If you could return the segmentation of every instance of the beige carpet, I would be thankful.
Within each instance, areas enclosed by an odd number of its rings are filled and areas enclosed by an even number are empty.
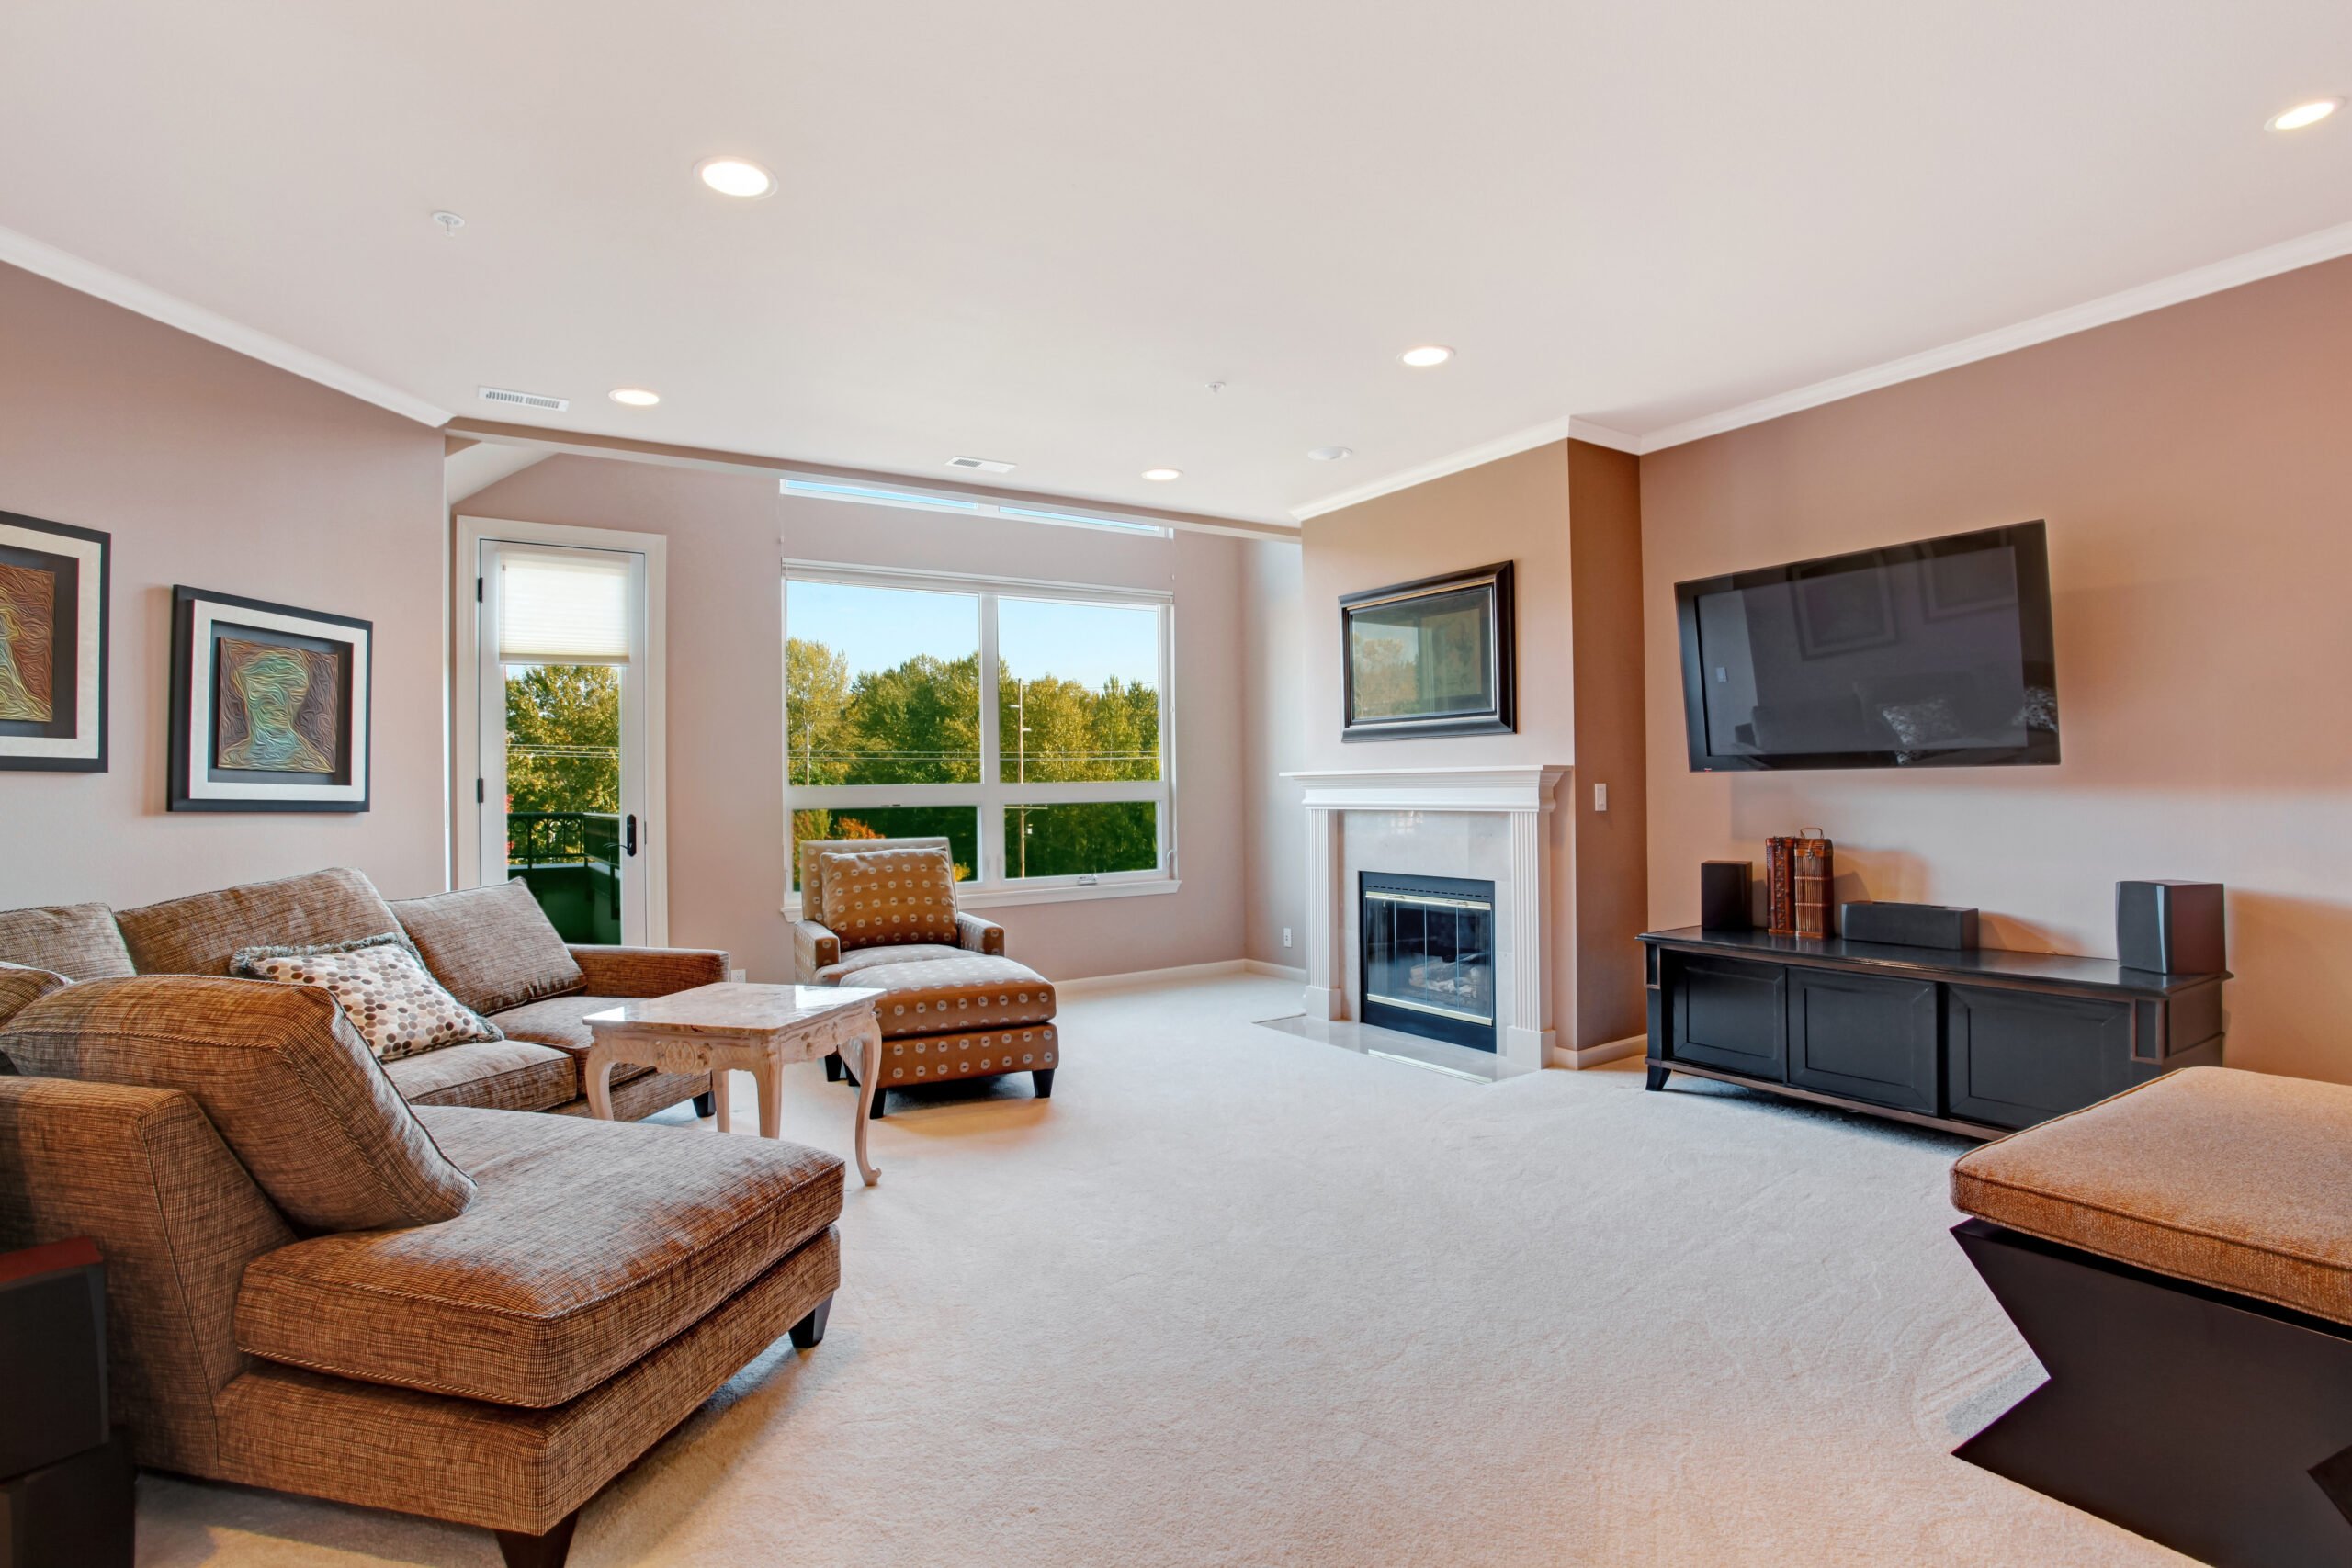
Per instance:
[[[1947,1450],[2040,1379],[2037,1368],[1950,1241],[1943,1178],[1957,1141],[1697,1085],[1645,1095],[1636,1064],[1477,1085],[1253,1026],[1297,1005],[1290,984],[1239,977],[1071,998],[1057,1097],[1039,1104],[1021,1087],[904,1109],[875,1131],[882,1185],[851,1191],[843,1222],[845,1279],[824,1345],[804,1357],[782,1341],[587,1510],[572,1563],[764,1565],[1109,1564],[2156,1564],[2187,1561],[1950,1458]],[[488,1536],[398,1517],[154,1477],[141,1481],[142,1564],[495,1564]],[[793,1076],[785,1134],[844,1150],[849,1094],[809,1067]]]

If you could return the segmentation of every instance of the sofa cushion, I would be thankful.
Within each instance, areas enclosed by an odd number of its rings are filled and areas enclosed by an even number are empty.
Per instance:
[[[113,911],[101,902],[0,911],[0,961],[55,972],[75,980],[124,976],[136,973]]]
[[[332,993],[378,1059],[388,1063],[461,1043],[499,1040],[501,1032],[449,994],[425,970],[403,935],[393,931],[351,942],[306,946],[243,948],[232,957],[232,969],[238,976],[278,983],[315,985]]]
[[[877,982],[863,978],[854,982],[844,978],[880,965],[933,961],[951,961],[968,956],[964,950],[955,946],[933,943],[914,943],[900,945],[863,948],[842,953],[838,962],[820,967],[819,983],[871,985]]]
[[[2352,1319],[2352,1087],[2212,1067],[2178,1070],[2086,1109],[1983,1146],[1961,1157],[1951,1176],[1953,1206],[1996,1224],[2173,1277],[2256,1298],[2346,1324]]]
[[[1052,984],[1027,967],[1002,958],[960,952],[956,957],[897,964],[877,964],[853,970],[846,964],[820,970],[819,982],[885,989],[875,1004],[886,1040],[1042,1023],[1055,1017],[1056,998]]]
[[[584,1055],[593,1043],[593,1036],[584,1021],[587,1014],[624,1005],[626,998],[603,996],[570,995],[513,1008],[493,1015],[492,1021],[508,1037],[555,1047],[576,1055]]]
[[[954,945],[957,939],[954,871],[948,851],[925,848],[897,848],[858,852],[831,852],[822,857],[824,923],[839,937],[842,951],[885,944],[930,943]]]
[[[279,1249],[246,1268],[235,1317],[239,1348],[264,1359],[358,1380],[537,1409],[560,1404],[598,1384],[686,1330],[828,1225],[842,1208],[842,1161],[830,1155],[786,1143],[561,1117],[518,1117],[494,1111],[428,1107],[420,1114],[479,1185],[468,1213],[444,1224],[406,1231],[327,1236]]]
[[[577,1095],[578,1068],[571,1055],[545,1045],[511,1040],[458,1044],[385,1064],[386,1075],[411,1105],[451,1105],[510,1111],[547,1111],[560,1106]]]
[[[195,1100],[264,1191],[298,1224],[318,1231],[427,1224],[462,1213],[474,1189],[463,1171],[446,1158],[329,995],[316,987],[179,976],[152,976],[92,981],[66,987],[32,1002],[0,1030],[0,1047],[28,1073],[183,1091]]]
[[[225,976],[238,949],[266,944],[312,944],[347,942],[399,930],[390,909],[364,874],[349,868],[333,868],[300,876],[217,890],[123,911],[117,917],[125,943],[139,973]]]
[[[434,975],[460,1002],[484,1015],[584,988],[582,972],[525,883],[519,880],[401,901],[392,907],[398,919]]]
[[[64,976],[47,970],[0,962],[0,1025],[4,1025],[22,1009],[40,998],[73,983]]]

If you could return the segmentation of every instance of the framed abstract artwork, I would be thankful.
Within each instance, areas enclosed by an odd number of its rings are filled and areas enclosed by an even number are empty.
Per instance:
[[[1342,595],[1343,741],[1512,732],[1516,728],[1513,567],[1505,563]]]
[[[369,808],[370,688],[373,625],[369,622],[180,586],[175,588],[170,725],[169,809],[179,811],[362,812]]]
[[[105,533],[0,512],[0,770],[105,772],[107,767],[107,681],[110,536]]]

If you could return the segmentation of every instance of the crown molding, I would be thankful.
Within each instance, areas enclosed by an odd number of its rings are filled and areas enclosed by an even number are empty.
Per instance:
[[[1398,471],[1291,508],[1291,515],[1300,522],[1569,438],[1635,455],[1642,449],[1637,437],[1577,416],[1552,421]]]
[[[434,428],[447,423],[451,412],[361,373],[12,230],[0,227],[0,261],[130,310],[252,358]]]
[[[1659,429],[1642,437],[1640,451],[1655,452],[2022,349],[2352,254],[2352,223],[2346,223],[2230,258],[1953,343]]]
[[[2352,223],[2346,223],[2226,259],[1977,335],[1635,435],[1575,417],[1558,420],[1452,454],[1291,509],[1300,522],[1570,436],[1635,455],[1645,455],[2045,343],[2352,254]]]

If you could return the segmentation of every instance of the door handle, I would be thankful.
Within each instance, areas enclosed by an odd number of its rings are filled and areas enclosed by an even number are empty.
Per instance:
[[[633,813],[625,817],[624,852],[630,857],[635,857],[639,852],[638,821]]]

